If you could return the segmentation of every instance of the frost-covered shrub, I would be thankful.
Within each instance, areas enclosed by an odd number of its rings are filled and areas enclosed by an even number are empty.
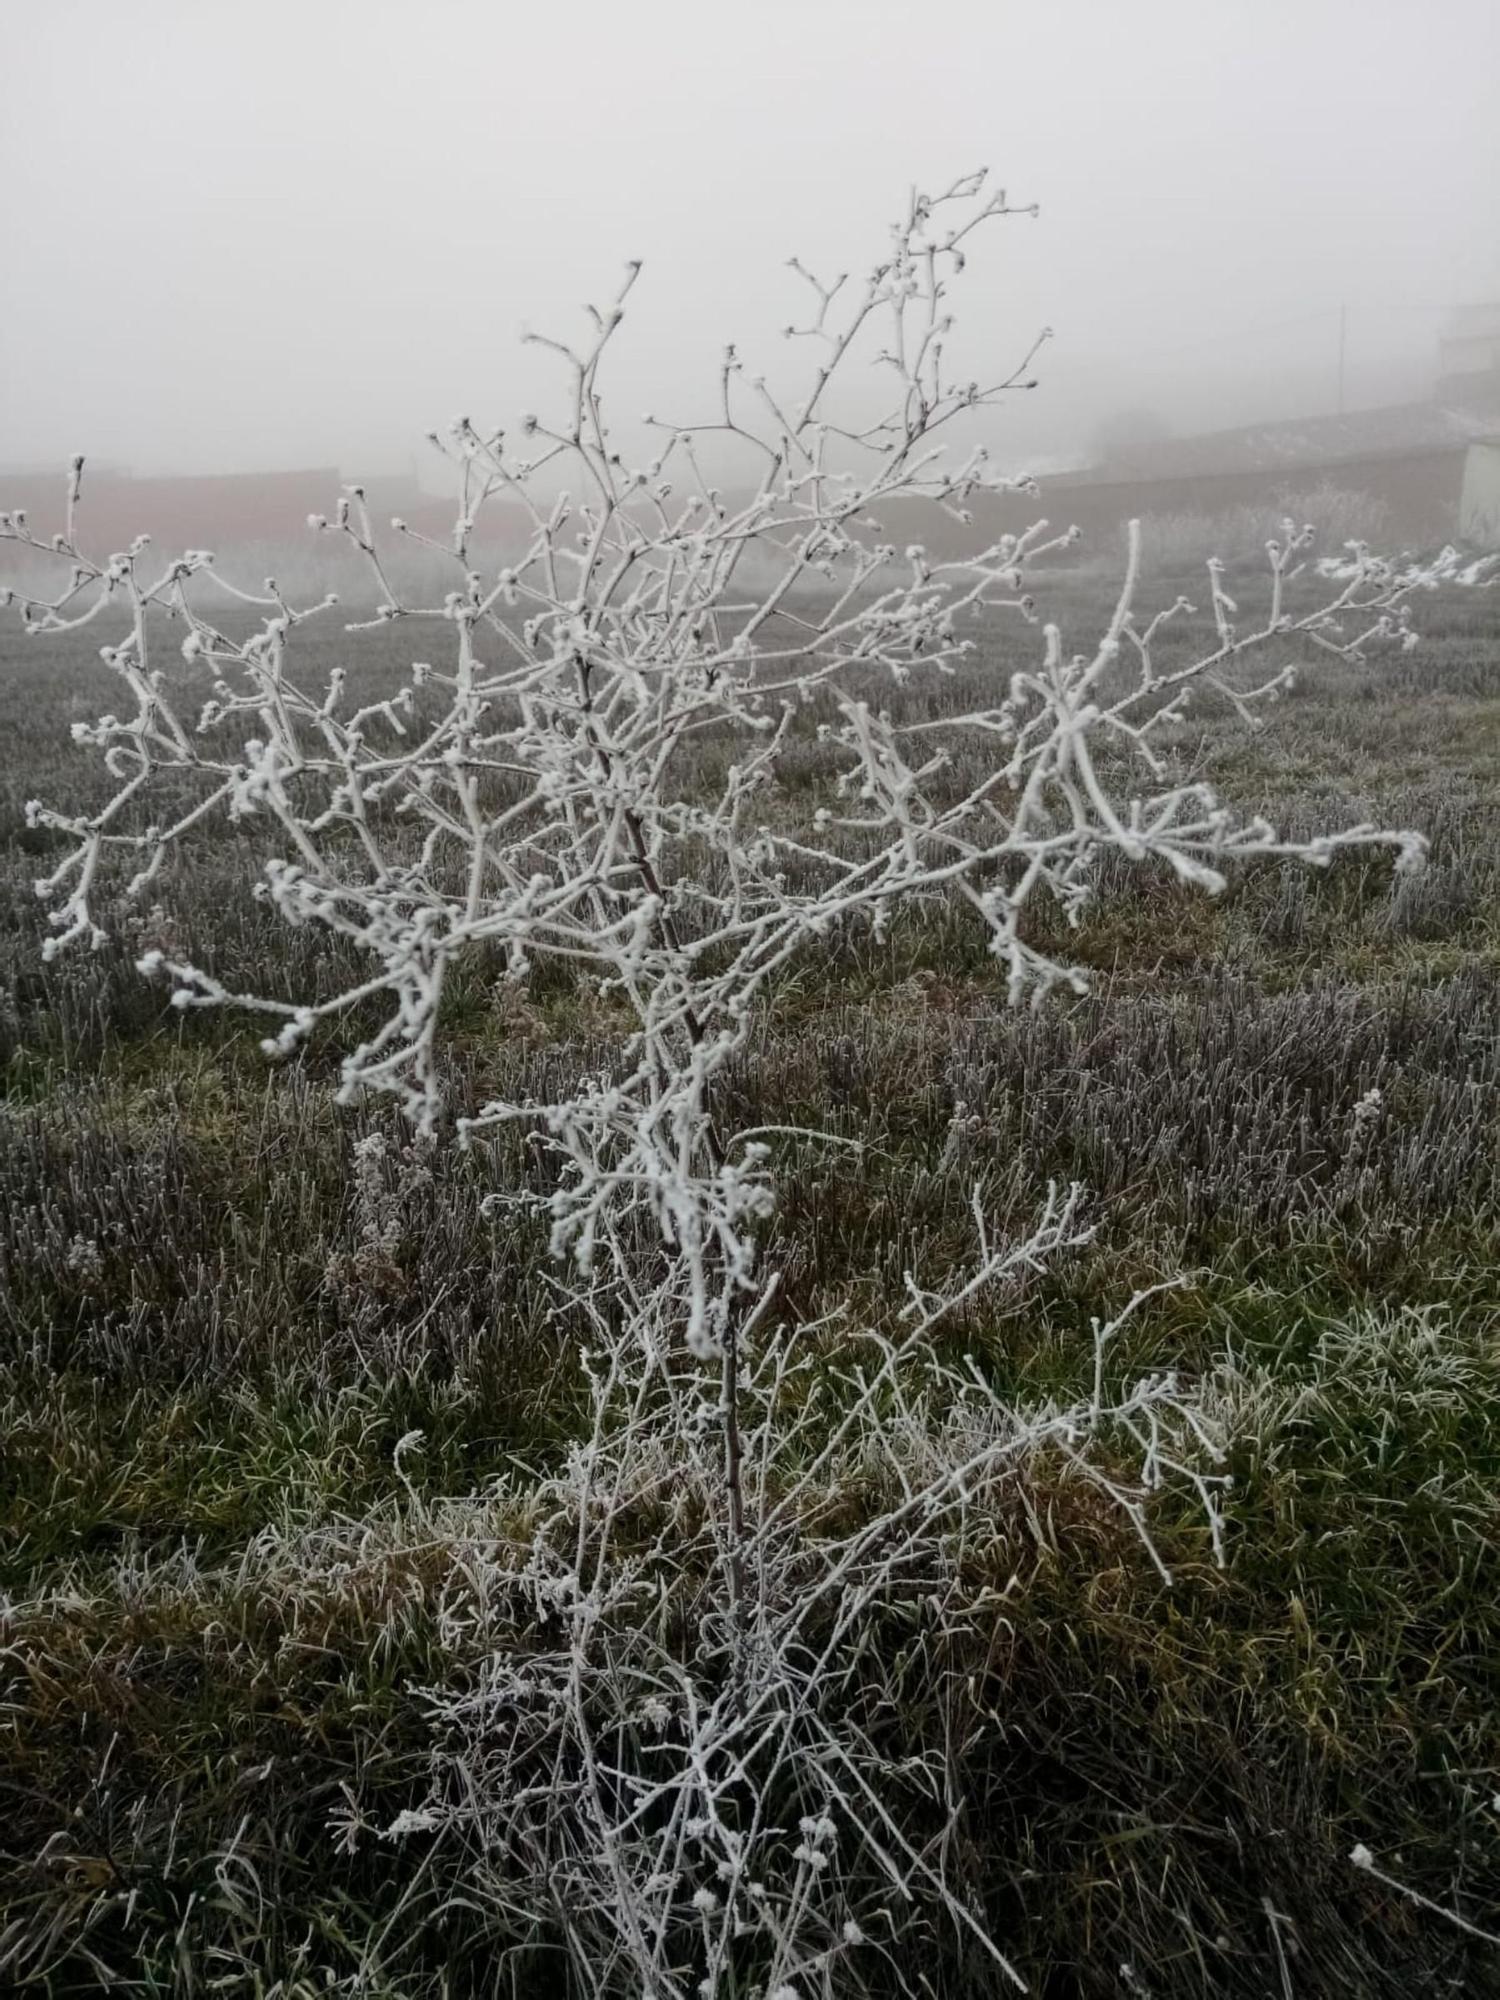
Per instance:
[[[78,541],[79,459],[54,540],[12,515],[0,535],[67,570],[52,596],[21,595],[21,618],[40,635],[124,606],[130,626],[101,656],[120,681],[123,712],[74,726],[117,786],[97,812],[33,803],[29,819],[63,850],[38,890],[54,907],[53,950],[99,940],[122,906],[155,906],[163,860],[214,814],[256,829],[270,852],[256,893],[292,924],[339,937],[365,967],[350,985],[300,1001],[232,990],[173,946],[143,956],[183,1008],[232,1004],[272,1018],[271,1053],[288,1056],[320,1026],[375,1019],[343,1057],[341,1096],[392,1092],[427,1141],[444,1116],[444,1040],[456,992],[503,977],[518,996],[494,1016],[520,1033],[527,983],[559,967],[624,1025],[606,1064],[556,1098],[490,1102],[459,1121],[465,1145],[522,1127],[547,1170],[491,1199],[545,1210],[563,1310],[583,1329],[593,1417],[564,1468],[529,1495],[533,1543],[496,1583],[525,1606],[535,1640],[465,1689],[435,1689],[433,1785],[386,1833],[464,1843],[467,1894],[511,1928],[560,1928],[581,1990],[602,1995],[857,1992],[907,1928],[945,1922],[1006,1968],[950,1861],[957,1816],[936,1775],[898,1767],[843,1694],[881,1616],[897,1602],[963,1621],[970,1534],[1039,1453],[1060,1462],[1149,1538],[1149,1494],[1182,1484],[1214,1520],[1217,1440],[1192,1390],[1171,1376],[1113,1380],[1114,1321],[1096,1326],[1093,1394],[1077,1406],[1014,1409],[936,1338],[954,1310],[1087,1239],[1076,1191],[1057,1191],[1025,1242],[994,1244],[977,1210],[974,1270],[934,1295],[910,1282],[898,1333],[788,1323],[766,1246],[782,1131],[736,1127],[724,1082],[776,980],[822,942],[928,901],[963,905],[1023,999],[1083,978],[1030,940],[1025,914],[1046,900],[1076,923],[1108,862],[1154,865],[1211,894],[1240,857],[1283,854],[1318,865],[1348,846],[1385,845],[1414,868],[1421,839],[1366,826],[1298,838],[1231,813],[1171,749],[1189,701],[1221,697],[1249,720],[1289,682],[1284,659],[1246,686],[1237,663],[1295,640],[1351,657],[1375,642],[1412,643],[1411,600],[1461,572],[1457,556],[1393,566],[1356,544],[1330,566],[1309,563],[1310,531],[1288,524],[1270,543],[1266,608],[1246,619],[1210,564],[1211,648],[1184,660],[1173,642],[1183,604],[1137,610],[1138,535],[1106,627],[1081,651],[1039,623],[1032,661],[963,713],[889,713],[880,689],[957,672],[995,616],[1036,624],[1027,568],[1072,539],[1039,526],[944,560],[884,540],[883,507],[916,500],[969,529],[975,497],[1013,489],[978,445],[954,458],[943,440],[1022,377],[986,383],[951,373],[952,295],[977,231],[1014,210],[977,175],[911,202],[866,278],[824,283],[800,267],[810,372],[789,392],[727,350],[708,417],[645,420],[652,448],[629,458],[607,422],[599,384],[637,267],[579,348],[553,342],[567,380],[560,410],[505,432],[457,419],[445,440],[460,491],[441,596],[406,596],[358,487],[315,523],[361,556],[377,588],[375,614],[348,632],[409,623],[421,655],[399,690],[370,699],[354,664],[314,687],[296,667],[306,609],[268,582],[253,634],[221,629],[202,604],[217,571],[202,550],[157,563],[144,543],[95,561]],[[395,1164],[379,1141],[355,1158],[356,1251],[328,1277],[345,1297],[402,1283],[402,1231],[420,1160]],[[486,508],[524,508],[531,536],[512,561],[481,561]],[[889,393],[876,417],[838,400],[861,357]],[[901,1825],[909,1787],[927,1783],[939,1830],[916,1845]],[[754,468],[733,490],[708,476],[710,442]],[[162,613],[184,633],[181,662],[158,663]],[[807,777],[810,736],[834,771]]]

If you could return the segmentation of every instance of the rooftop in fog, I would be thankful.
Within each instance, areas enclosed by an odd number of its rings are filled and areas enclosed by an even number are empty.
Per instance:
[[[1500,436],[1500,408],[1449,407],[1433,402],[1413,402],[1368,410],[1257,424],[1144,444],[1107,462],[1064,475],[1070,484],[1106,484],[1126,480],[1175,479],[1225,473],[1269,473],[1315,466],[1332,466],[1431,451],[1459,450],[1471,443]]]

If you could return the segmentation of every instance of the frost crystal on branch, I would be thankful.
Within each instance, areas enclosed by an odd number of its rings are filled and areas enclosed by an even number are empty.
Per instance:
[[[441,602],[408,602],[393,581],[361,487],[309,524],[350,542],[371,571],[377,608],[349,634],[399,621],[428,636],[399,693],[361,705],[355,672],[311,687],[295,668],[301,627],[332,609],[231,587],[201,549],[155,567],[144,541],[95,561],[74,540],[82,460],[69,469],[65,531],[49,544],[18,515],[0,516],[0,536],[71,565],[54,598],[16,597],[32,631],[70,631],[123,604],[130,629],[101,655],[123,688],[122,712],[74,729],[118,787],[91,815],[32,802],[30,822],[63,836],[62,860],[36,888],[53,906],[51,950],[102,937],[114,904],[143,896],[174,847],[215,815],[255,824],[271,852],[259,890],[285,918],[351,940],[369,969],[349,990],[300,1005],[224,989],[211,970],[154,950],[142,962],[185,1008],[232,1003],[273,1017],[267,1049],[286,1054],[329,1018],[383,1008],[382,1024],[344,1058],[342,1094],[393,1092],[425,1135],[440,1112],[445,987],[464,962],[494,963],[518,983],[549,958],[589,976],[632,1023],[610,1068],[549,1103],[494,1101],[462,1122],[465,1136],[523,1124],[552,1155],[551,1242],[576,1272],[572,1305],[589,1321],[596,1420],[516,1582],[557,1644],[434,1706],[461,1746],[462,1777],[389,1830],[477,1832],[480,1855],[509,1815],[512,1870],[481,1864],[498,1909],[565,1909],[585,1990],[680,1996],[736,1992],[742,1960],[768,1992],[858,1991],[846,1959],[888,1944],[908,1905],[941,1910],[999,1957],[948,1878],[945,1842],[918,1852],[883,1803],[881,1758],[838,1706],[847,1652],[892,1592],[948,1600],[969,1514],[1039,1448],[1060,1452],[1143,1526],[1145,1494],[1167,1479],[1188,1481],[1213,1511],[1212,1438],[1170,1377],[1106,1393],[1102,1327],[1094,1397],[1077,1411],[1009,1412],[979,1380],[940,1367],[927,1336],[956,1299],[1082,1239],[1074,1195],[1058,1196],[1026,1246],[980,1249],[974,1281],[939,1300],[913,1289],[907,1333],[844,1383],[841,1411],[790,1390],[804,1351],[776,1316],[776,1274],[762,1269],[776,1133],[733,1129],[720,1086],[773,982],[815,941],[935,898],[966,903],[1021,999],[1082,976],[1026,942],[1022,915],[1041,898],[1080,918],[1106,855],[1162,864],[1212,894],[1237,857],[1276,854],[1325,864],[1341,846],[1385,843],[1410,867],[1423,842],[1370,827],[1294,842],[1173,774],[1168,743],[1191,697],[1210,688],[1250,719],[1291,677],[1278,661],[1250,688],[1226,678],[1242,658],[1298,638],[1347,657],[1379,640],[1407,644],[1416,593],[1477,575],[1450,549],[1427,564],[1383,562],[1356,544],[1333,564],[1309,565],[1305,529],[1269,545],[1269,609],[1247,623],[1211,565],[1212,645],[1185,662],[1171,645],[1182,603],[1147,617],[1138,610],[1138,536],[1107,628],[1081,652],[1038,625],[1030,663],[976,707],[883,707],[883,690],[953,677],[998,615],[1034,624],[1027,571],[1074,539],[1043,524],[985,541],[973,503],[1026,488],[947,436],[1024,381],[1032,356],[991,384],[951,373],[952,292],[977,233],[1016,211],[977,174],[911,202],[867,279],[823,281],[794,261],[809,307],[787,330],[809,373],[790,401],[727,349],[708,419],[646,419],[655,455],[629,464],[606,423],[599,384],[638,266],[577,348],[549,339],[567,383],[556,413],[525,416],[513,437],[458,417],[442,441],[460,487]],[[712,1601],[687,1657],[664,1646],[641,1603],[676,1588],[697,1563]],[[918,501],[971,536],[961,559],[883,541],[882,509]],[[880,1461],[891,1497],[873,1526],[833,1530],[828,1496],[859,1456]],[[618,1526],[672,1489],[702,1501],[701,1527],[627,1552]],[[473,550],[495,505],[524,511],[526,544],[488,571]],[[262,615],[253,637],[230,636],[199,608],[208,582]],[[888,398],[868,422],[840,407],[840,389],[863,360]],[[812,797],[792,769],[811,731],[830,749],[837,774]],[[1104,1427],[1140,1473],[1127,1485],[1091,1466],[1084,1445]],[[800,1839],[768,1816],[794,1768],[809,1809]],[[153,661],[162,612],[180,621],[192,674]],[[712,483],[706,459],[747,454],[755,477],[732,491]],[[657,1746],[629,1772],[608,1764],[639,1736]],[[569,1784],[536,1776],[563,1740]],[[197,713],[184,686],[213,677]]]

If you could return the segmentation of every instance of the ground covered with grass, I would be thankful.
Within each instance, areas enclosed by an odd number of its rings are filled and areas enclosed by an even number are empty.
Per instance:
[[[934,1643],[916,1608],[895,1607],[875,1705],[893,1758],[942,1745],[971,1895],[1041,1995],[1500,1994],[1500,1953],[1349,1864],[1358,1843],[1397,1879],[1479,1926],[1500,1930],[1500,603],[1471,593],[1422,604],[1415,653],[1315,665],[1258,734],[1206,711],[1178,741],[1236,803],[1299,831],[1373,820],[1431,836],[1429,870],[1398,881],[1385,859],[1346,853],[1326,873],[1257,865],[1217,901],[1119,869],[1081,934],[1034,934],[1092,969],[1092,993],[1018,1014],[967,918],[919,912],[879,942],[851,933],[797,967],[755,1028],[734,1082],[736,1124],[818,1128],[862,1142],[860,1158],[786,1138],[772,1243],[789,1313],[889,1324],[907,1272],[939,1285],[972,1253],[971,1191],[1000,1228],[1025,1233],[1051,1179],[1086,1184],[1094,1243],[1003,1297],[978,1296],[948,1336],[1020,1405],[1088,1394],[1092,1320],[1167,1278],[1109,1355],[1120,1378],[1168,1366],[1199,1382],[1230,1446],[1222,1569],[1200,1510],[1167,1492],[1148,1511],[1170,1585],[1128,1524],[1043,1461],[1027,1467],[976,1566],[968,1638]],[[53,1993],[568,1994],[558,1937],[511,1935],[443,1854],[383,1832],[425,1795],[435,1743],[425,1688],[469,1682],[496,1649],[537,1643],[491,1577],[527,1534],[526,1483],[561,1462],[583,1408],[575,1329],[557,1316],[541,1227],[521,1210],[482,1214],[485,1193],[543,1172],[520,1138],[485,1156],[417,1146],[383,1108],[335,1109],[337,1042],[321,1038],[295,1067],[267,1063],[253,1022],[173,1012],[133,959],[180,943],[226,982],[303,997],[344,986],[343,946],[284,929],[245,893],[261,858],[252,824],[183,847],[118,944],[44,966],[34,879],[54,839],[25,825],[26,798],[87,799],[94,777],[66,730],[111,700],[92,646],[7,635],[0,650],[0,1787],[0,1978]],[[524,1093],[607,1063],[623,1022],[604,1001],[556,981],[522,995],[476,971],[451,1004],[455,1102]],[[902,699],[972,704],[1036,643],[1012,624],[987,634],[967,677]],[[1097,629],[1109,582],[1084,574],[1049,582],[1043,607],[1084,639]],[[931,1938],[923,1974],[935,1996],[992,1990],[953,1937]],[[411,651],[401,628],[376,642],[375,678]],[[351,644],[329,625],[309,650],[315,673]],[[821,780],[811,733],[791,750]]]

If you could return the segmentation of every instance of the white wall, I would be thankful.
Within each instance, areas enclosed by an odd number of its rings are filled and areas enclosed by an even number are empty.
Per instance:
[[[1500,442],[1471,444],[1465,458],[1459,513],[1460,535],[1485,547],[1500,548]]]

